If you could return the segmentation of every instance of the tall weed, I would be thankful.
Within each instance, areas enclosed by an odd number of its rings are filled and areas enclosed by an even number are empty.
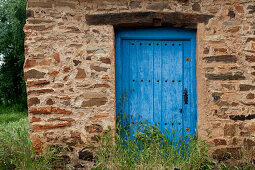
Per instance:
[[[29,133],[29,129],[28,122],[27,118],[14,122],[1,124],[0,131],[0,169],[24,169],[29,170],[40,169],[38,170],[45,169],[51,169],[53,165],[52,165],[51,161],[54,156],[54,151],[50,150],[49,150],[45,152],[40,156],[36,156],[35,152],[32,147],[31,144]]]
[[[96,165],[96,169],[172,169],[177,168],[184,169],[212,169],[213,167],[211,163],[212,162],[206,142],[196,137],[189,137],[188,143],[183,139],[176,143],[169,138],[167,133],[163,133],[155,126],[148,123],[143,123],[138,129],[135,133],[135,137],[131,139],[128,135],[123,137],[123,133],[120,128],[115,135],[108,131],[105,132],[103,136],[100,137],[97,148],[96,157],[97,158]]]

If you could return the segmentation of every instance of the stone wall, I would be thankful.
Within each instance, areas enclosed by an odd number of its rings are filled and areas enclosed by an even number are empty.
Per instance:
[[[57,147],[69,146],[69,151],[65,153],[65,158],[74,164],[91,159],[91,154],[86,150],[90,143],[96,142],[97,136],[104,130],[111,129],[114,133],[115,125],[115,68],[114,27],[110,25],[89,25],[86,21],[86,15],[99,14],[130,12],[164,12],[170,14],[176,12],[188,15],[200,14],[213,16],[209,21],[196,24],[197,30],[197,77],[198,105],[198,135],[213,144],[212,151],[216,153],[223,151],[231,151],[235,152],[243,146],[249,144],[255,147],[255,87],[254,83],[255,79],[255,0],[126,0],[28,0],[27,13],[27,20],[24,30],[26,34],[25,45],[25,54],[26,58],[24,69],[27,87],[31,140],[38,152],[46,144],[51,144]]]

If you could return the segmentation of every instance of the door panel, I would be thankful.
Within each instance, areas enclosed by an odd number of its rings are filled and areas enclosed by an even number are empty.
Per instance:
[[[141,122],[148,121],[157,125],[163,131],[168,131],[170,138],[174,141],[178,141],[182,137],[189,134],[195,134],[197,117],[196,112],[196,89],[195,48],[195,36],[194,32],[188,33],[184,33],[191,39],[169,40],[155,38],[157,31],[152,30],[152,39],[147,33],[145,38],[138,37],[144,34],[141,29],[137,31],[141,33],[136,39],[136,33],[131,31],[129,38],[129,30],[124,31],[116,34],[116,100],[122,100],[122,102],[116,101],[117,105],[117,113],[124,113],[130,126],[129,131],[132,139],[135,131]],[[169,33],[180,34],[169,29]],[[120,37],[125,35],[126,38]]]

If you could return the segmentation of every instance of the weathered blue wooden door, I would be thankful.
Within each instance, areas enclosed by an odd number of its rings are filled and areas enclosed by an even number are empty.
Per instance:
[[[169,28],[159,28],[155,29],[143,29],[121,30],[116,30],[116,95],[117,113],[124,113],[130,125],[130,135],[133,136],[138,124],[144,121],[148,121],[157,125],[163,131],[168,130],[170,136],[174,141],[178,141],[182,137],[188,134],[193,135],[196,129],[197,116],[196,107],[196,63],[195,59],[196,53],[196,32],[192,30],[188,30]]]

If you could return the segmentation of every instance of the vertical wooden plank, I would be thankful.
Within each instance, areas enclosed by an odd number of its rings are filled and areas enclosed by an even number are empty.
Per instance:
[[[130,66],[128,71],[130,72],[130,81],[129,79],[131,93],[130,98],[129,108],[130,114],[130,137],[133,138],[134,138],[134,133],[137,128],[137,124],[136,115],[138,115],[138,105],[139,101],[138,92],[139,92],[138,85],[139,81],[138,80],[138,74],[137,70],[138,66],[137,60],[139,51],[139,44],[137,41],[133,40],[132,39],[130,46]]]
[[[140,118],[144,121],[148,121],[152,123],[153,121],[153,85],[151,81],[153,78],[153,46],[152,41],[139,41],[140,50],[139,51],[139,57],[137,58],[138,68],[138,75],[139,83],[138,83],[140,87],[139,90],[139,102],[137,103],[139,106],[139,118]]]
[[[162,108],[163,120],[165,121],[163,125],[166,130],[167,128],[173,141],[177,142],[181,134],[179,131],[182,124],[182,116],[180,112],[180,109],[182,109],[182,47],[178,45],[181,43],[174,41],[164,41],[162,45]]]
[[[161,93],[162,91],[160,82],[162,82],[161,77],[162,72],[161,74],[162,68],[161,70],[162,65],[161,46],[162,42],[160,41],[154,41],[153,45],[154,49],[154,76],[153,80],[154,96],[154,122],[162,131],[162,111],[161,107],[162,103],[162,98]]]
[[[185,41],[183,42],[184,46],[184,59],[183,57],[184,63],[184,74],[183,72],[184,78],[184,89],[187,89],[188,95],[188,104],[184,104],[183,107],[183,132],[184,136],[191,135],[192,135],[192,122],[193,124],[192,115],[191,104],[193,101],[192,97],[190,96],[191,92],[192,76],[191,65],[192,67],[191,57],[191,50],[190,41]]]
[[[130,51],[130,42],[127,40],[123,40],[122,47],[122,60],[121,67],[122,71],[121,82],[122,86],[121,87],[121,100],[120,100],[122,107],[120,115],[121,123],[122,130],[127,127],[130,122],[129,105],[130,100],[129,99],[130,95],[129,94],[130,87],[129,86],[129,69]],[[126,132],[122,134],[124,138],[126,136]]]

